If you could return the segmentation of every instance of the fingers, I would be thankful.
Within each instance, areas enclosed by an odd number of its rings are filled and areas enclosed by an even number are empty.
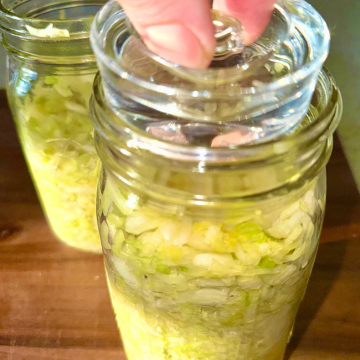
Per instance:
[[[148,48],[160,56],[172,62],[185,66],[197,69],[203,69],[207,68],[213,57],[215,47],[214,30],[211,17],[209,0],[118,0],[126,12],[134,26],[145,42]],[[270,19],[276,0],[214,0],[214,8],[237,18],[241,21],[244,27],[244,41],[247,46],[256,40],[265,29]]]
[[[212,60],[215,48],[214,29],[212,22],[209,0],[118,0],[121,5],[124,9],[136,29],[143,39],[149,49],[169,61],[185,66],[198,69],[206,69]]]
[[[265,29],[271,17],[276,0],[214,0],[214,8],[227,14],[237,18],[241,21],[244,27],[244,40],[246,46],[257,40]]]

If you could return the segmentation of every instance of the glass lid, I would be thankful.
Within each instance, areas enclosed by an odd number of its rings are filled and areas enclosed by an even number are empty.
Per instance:
[[[267,141],[294,132],[305,119],[321,68],[328,54],[330,38],[328,28],[319,14],[307,2],[300,0],[283,0],[276,4],[268,27],[257,41],[247,47],[243,45],[242,24],[236,19],[212,9],[217,47],[212,63],[207,70],[194,70],[168,61],[149,51],[117,3],[113,0],[101,10],[94,22],[91,36],[93,48],[97,56],[106,97],[109,105],[118,111],[119,115],[158,138],[189,145],[202,144],[201,137],[207,139],[202,145],[226,147]]]

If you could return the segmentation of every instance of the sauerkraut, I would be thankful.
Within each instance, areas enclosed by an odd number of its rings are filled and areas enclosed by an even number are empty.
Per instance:
[[[97,252],[101,251],[100,241],[96,224],[96,213],[95,209],[98,159],[94,144],[93,128],[88,113],[88,103],[91,94],[94,75],[68,76],[46,76],[41,78],[36,75],[29,80],[29,71],[23,69],[23,74],[20,73],[13,104],[13,109],[22,145],[29,167],[46,215],[51,226],[56,236],[65,243],[80,249]]]
[[[298,306],[303,296],[312,267],[319,233],[313,225],[322,218],[321,203],[316,200],[316,181],[294,194],[283,195],[276,208],[271,210],[265,200],[263,207],[240,216],[218,221],[211,221],[163,213],[122,188],[121,181],[108,175],[99,187],[98,214],[100,232],[106,260],[106,268],[113,307],[126,351],[128,360],[281,360],[291,332]]]
[[[51,22],[46,28],[42,29],[38,29],[27,25],[26,28],[32,36],[33,36],[44,38],[48,38],[46,37],[53,38],[66,38],[70,37],[70,32],[66,29],[59,29],[53,26]]]

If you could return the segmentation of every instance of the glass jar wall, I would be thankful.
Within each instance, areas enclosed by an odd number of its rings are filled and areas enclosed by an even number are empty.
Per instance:
[[[88,113],[88,104],[97,67],[89,42],[89,31],[93,17],[104,1],[98,0],[86,0],[73,3],[58,0],[50,2],[31,0],[16,1],[10,0],[2,0],[0,7],[0,23],[4,45],[7,50],[7,94],[24,153],[45,214],[56,237],[68,245],[87,251],[100,252],[101,248],[95,220],[95,198],[97,179],[98,158],[94,146],[93,129]]]
[[[115,1],[108,3],[95,18],[91,36],[101,73],[96,79],[90,109],[95,129],[95,142],[102,164],[97,199],[97,215],[112,303],[128,360],[281,360],[290,336],[299,304],[304,294],[316,254],[325,209],[326,187],[325,167],[332,150],[332,136],[339,122],[342,106],[341,97],[331,76],[326,70],[320,71],[328,51],[329,33],[322,19],[304,0],[278,2],[266,35],[242,53],[231,54],[205,71],[189,70],[167,62],[148,51],[127,23],[125,16]],[[283,31],[278,35],[278,24],[284,24]],[[216,21],[228,22],[225,17],[218,16]]]
[[[99,77],[96,82],[92,106],[92,114],[97,131],[96,142],[103,165],[98,190],[97,211],[110,293],[117,321],[129,360],[155,359],[278,360],[282,359],[314,262],[325,209],[326,185],[325,166],[332,150],[332,134],[338,123],[341,111],[341,98],[331,78],[323,71],[308,115],[314,122],[287,139],[253,147],[225,151],[227,158],[219,162],[215,151],[203,161],[195,161],[198,149],[193,149],[193,159],[179,160],[177,146],[169,143],[163,144],[169,153],[173,152],[174,158],[164,157],[157,153],[159,143],[146,133],[131,127],[107,106]],[[320,103],[329,98],[328,104]],[[119,132],[113,132],[115,124]]]

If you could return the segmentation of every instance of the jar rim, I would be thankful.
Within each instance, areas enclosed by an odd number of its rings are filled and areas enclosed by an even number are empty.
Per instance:
[[[209,163],[224,163],[237,161],[241,163],[245,163],[262,161],[275,155],[282,156],[295,148],[298,149],[306,149],[315,142],[325,142],[335,131],[340,121],[342,113],[343,107],[342,97],[333,77],[327,69],[324,67],[319,76],[319,81],[322,87],[327,87],[326,91],[328,97],[326,105],[314,120],[300,129],[296,132],[271,139],[267,141],[253,144],[244,144],[235,146],[219,148],[212,148],[197,146],[192,146],[180,144],[160,139],[140,129],[134,125],[119,118],[118,113],[118,109],[112,109],[108,104],[105,98],[102,87],[100,74],[98,74],[94,82],[94,88],[92,98],[90,105],[94,126],[105,137],[111,137],[108,124],[100,124],[101,120],[98,119],[97,108],[105,109],[105,116],[110,116],[118,126],[120,121],[123,134],[129,134],[129,140],[126,145],[130,148],[136,148],[148,151],[155,155],[173,160],[186,161],[205,161]],[[115,134],[112,139],[115,143],[120,134]],[[104,134],[104,126],[107,130]]]
[[[2,1],[0,1],[0,29],[13,35],[22,36],[26,36],[27,40],[45,42],[66,41],[82,38],[89,38],[90,29],[94,18],[96,14],[77,18],[59,19],[51,19],[23,16],[21,16],[11,11],[4,6]],[[26,26],[42,29],[46,28],[49,24],[53,24],[56,28],[69,30],[70,38],[41,38],[30,34]],[[86,0],[79,4],[79,6],[90,5],[101,7],[105,1],[99,0]]]

